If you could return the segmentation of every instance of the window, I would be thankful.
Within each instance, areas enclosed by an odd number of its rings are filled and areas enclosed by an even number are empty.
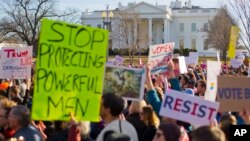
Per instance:
[[[196,28],[196,23],[192,23],[191,26],[191,30],[192,32],[196,32],[197,31]]]
[[[179,49],[184,49],[184,39],[182,37],[179,41]]]
[[[196,49],[196,39],[192,39],[191,42],[191,49]]]
[[[204,39],[204,50],[208,50],[208,40],[206,39]]]
[[[186,13],[186,11],[184,10],[178,10],[178,13]]]
[[[204,23],[203,27],[203,31],[206,31],[204,32],[208,31],[208,23]]]
[[[197,10],[190,10],[190,13],[197,13],[199,11]]]
[[[209,13],[210,11],[210,9],[203,9],[202,12],[205,13]]]
[[[179,26],[179,32],[184,32],[184,23],[180,23]]]
[[[102,28],[102,25],[100,24],[97,25],[98,28]]]

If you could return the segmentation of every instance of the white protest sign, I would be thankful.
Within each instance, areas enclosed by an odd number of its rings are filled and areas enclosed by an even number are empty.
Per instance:
[[[31,74],[32,58],[32,47],[15,47],[13,44],[13,47],[3,47],[1,50],[1,58],[0,62],[1,66],[0,70],[1,72],[1,78],[10,79],[23,79],[30,78]]]
[[[189,56],[191,63],[191,64],[195,64],[195,66],[198,62],[199,55],[198,52],[189,52]]]
[[[207,65],[209,66],[207,69],[207,83],[205,95],[205,99],[210,101],[214,101],[216,100],[217,88],[218,86],[217,81],[217,77],[220,73],[221,67],[221,63],[217,61],[207,61]]]
[[[187,73],[187,69],[185,61],[185,57],[184,56],[180,56],[178,57],[179,61],[179,65],[180,73],[182,74]]]
[[[232,67],[234,68],[238,68],[243,64],[243,60],[241,59],[231,59],[230,62]]]
[[[150,46],[148,62],[152,67],[151,75],[152,74],[162,73],[167,71],[167,66],[168,62],[172,59],[173,55],[173,49],[175,44],[173,43],[165,43],[167,44],[162,44],[154,45]]]
[[[209,125],[210,121],[214,119],[216,116],[219,107],[219,103],[217,102],[212,102],[204,100],[199,97],[194,96],[184,93],[177,91],[171,90],[167,90],[165,94],[165,98],[162,104],[160,111],[160,115],[166,117],[172,118],[178,120],[185,121],[197,126],[205,125]]]
[[[248,77],[250,77],[250,64],[249,62],[248,71]]]
[[[220,52],[217,52],[217,61],[220,62]]]
[[[239,59],[244,60],[245,56],[243,55],[242,51],[240,51],[236,50],[235,59]]]

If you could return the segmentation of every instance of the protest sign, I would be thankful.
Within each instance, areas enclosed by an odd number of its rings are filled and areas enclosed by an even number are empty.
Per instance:
[[[32,60],[32,47],[27,47],[29,46],[23,47],[19,47],[14,44],[10,45],[7,46],[9,47],[2,47],[0,52],[1,56],[0,65],[0,78],[5,79],[25,79],[30,78],[31,74]]]
[[[239,33],[240,29],[236,26],[231,26],[230,39],[228,51],[228,57],[231,59],[235,58],[235,48]]]
[[[215,53],[217,54],[217,61],[220,62],[220,52]]]
[[[180,56],[178,57],[179,63],[179,69],[181,74],[187,73],[187,69],[184,56]]]
[[[249,77],[237,76],[218,76],[218,86],[217,101],[220,102],[220,112],[236,111],[240,111],[244,108],[242,107],[250,107],[250,79]]]
[[[217,61],[207,61],[207,65],[209,66],[207,69],[207,83],[205,95],[205,99],[211,101],[215,101],[217,92],[217,76],[220,75],[221,65],[221,63]]]
[[[62,22],[43,19],[41,28],[38,48],[38,52],[36,74],[37,76],[35,82],[34,95],[32,109],[32,119],[37,120],[70,120],[70,112],[78,120],[99,121],[99,115],[100,103],[103,86],[103,80],[105,67],[107,44],[108,46],[108,31],[102,29],[70,24]]]
[[[230,59],[230,63],[233,68],[238,68],[243,64],[243,60],[239,59]]]
[[[117,55],[116,54],[114,63],[117,65],[122,65],[124,60],[121,56]]]
[[[162,103],[160,111],[160,115],[166,117],[172,118],[178,120],[185,121],[197,126],[205,125],[209,125],[210,121],[214,119],[216,117],[217,111],[219,107],[219,103],[217,102],[212,102],[204,100],[199,97],[194,96],[184,93],[177,91],[171,90],[167,90],[165,94],[165,98]]]
[[[162,44],[154,45],[150,46],[148,61],[148,62],[152,67],[151,74],[155,74],[162,73],[167,71],[167,66],[168,62],[172,59],[173,55],[173,53],[174,43],[165,43],[167,44]]]
[[[250,64],[249,62],[248,69],[248,77],[250,77]]]
[[[242,51],[238,50],[237,49],[235,55],[235,59],[237,59],[244,60],[245,58],[245,57]]]
[[[199,58],[198,52],[189,52],[189,56],[187,57],[185,57],[185,61],[187,66],[190,65],[194,65],[195,66],[198,62],[198,56]]]
[[[104,82],[103,94],[109,93],[113,93],[122,97],[129,100],[142,100],[143,98],[144,93],[145,75],[145,71],[142,69],[138,69],[126,67],[118,66],[106,65],[106,71],[105,75]]]

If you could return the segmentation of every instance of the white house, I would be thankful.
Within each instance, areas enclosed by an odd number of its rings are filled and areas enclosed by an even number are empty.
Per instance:
[[[208,44],[206,40],[207,35],[206,31],[208,28],[208,21],[214,17],[217,14],[218,10],[217,8],[202,8],[198,6],[192,6],[191,0],[187,0],[184,4],[181,0],[176,0],[171,2],[170,6],[164,5],[153,5],[145,2],[135,3],[129,3],[126,7],[119,3],[118,8],[112,11],[134,11],[139,14],[139,17],[146,21],[148,28],[147,30],[149,38],[148,44],[145,46],[147,47],[150,45],[159,44],[169,42],[175,42],[175,48],[187,48],[196,49],[200,55],[211,55],[211,52],[215,51],[208,48]],[[103,11],[83,12],[81,17],[83,24],[91,26],[100,28],[104,27],[102,15]],[[119,48],[118,43],[112,42],[112,48]],[[115,22],[116,16],[112,22],[112,27],[116,25]],[[112,30],[112,32],[118,32],[113,30]]]

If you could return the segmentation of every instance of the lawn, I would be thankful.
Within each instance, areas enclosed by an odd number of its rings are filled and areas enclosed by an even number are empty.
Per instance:
[[[203,59],[216,61],[218,59],[215,57],[207,57],[203,58],[205,57],[200,57],[199,60],[200,63]],[[140,57],[142,60],[143,64],[146,64],[148,60],[148,56],[140,56]],[[130,61],[129,56],[122,56],[125,60],[125,64],[130,64]],[[133,63],[135,64],[139,64],[139,60],[137,55],[136,57],[135,55]],[[109,61],[111,59],[112,60],[116,57],[114,56],[109,56]]]

